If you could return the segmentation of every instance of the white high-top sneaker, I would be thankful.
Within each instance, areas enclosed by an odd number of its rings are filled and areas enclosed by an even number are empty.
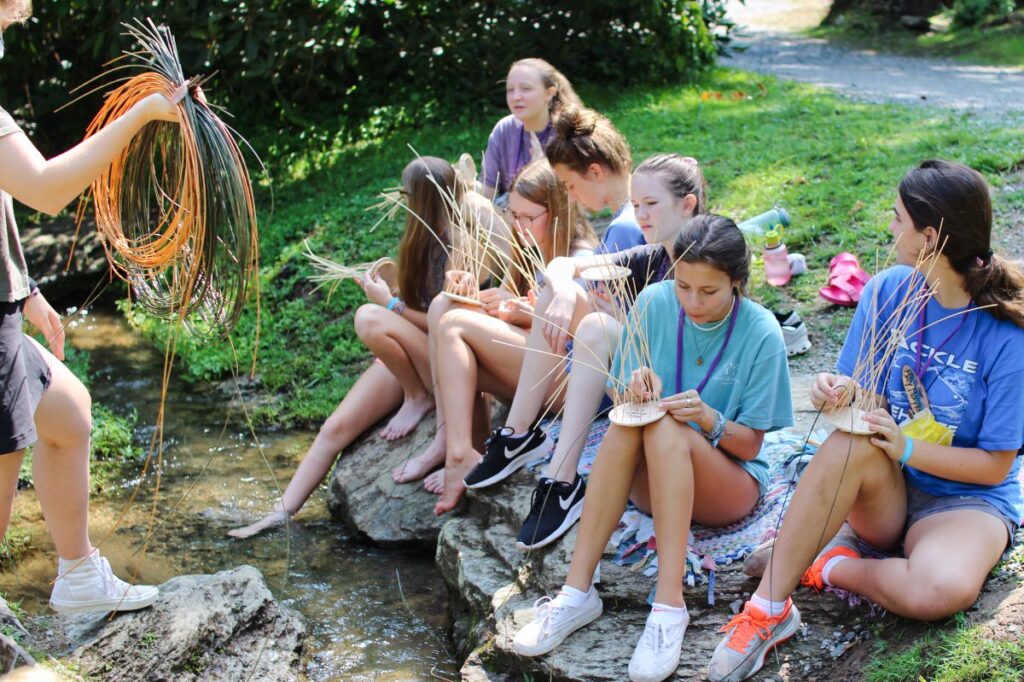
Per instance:
[[[106,558],[100,556],[98,550],[94,550],[89,556],[80,560],[60,560],[57,579],[52,590],[50,605],[58,613],[76,613],[102,611],[128,611],[141,609],[152,605],[160,593],[154,586],[128,584],[114,575]]]

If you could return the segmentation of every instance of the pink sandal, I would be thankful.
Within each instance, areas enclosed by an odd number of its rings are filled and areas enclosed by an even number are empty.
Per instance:
[[[847,252],[842,252],[831,259],[829,265],[829,277],[827,285],[819,289],[819,295],[828,302],[840,306],[851,307],[857,304],[864,286],[871,277],[860,266],[857,258],[854,254]]]

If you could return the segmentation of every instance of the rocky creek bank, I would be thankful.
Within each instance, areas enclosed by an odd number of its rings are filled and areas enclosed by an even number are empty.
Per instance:
[[[516,536],[530,504],[535,477],[524,469],[504,482],[478,494],[470,493],[460,512],[437,520],[431,511],[437,498],[417,484],[396,485],[389,472],[418,453],[433,436],[433,419],[429,416],[409,438],[390,444],[376,437],[375,430],[351,448],[338,464],[330,482],[328,506],[335,517],[371,541],[386,546],[436,546],[436,564],[448,587],[453,641],[462,661],[462,679],[499,681],[529,679],[588,682],[626,679],[626,667],[650,609],[645,602],[654,580],[606,560],[602,561],[600,590],[605,613],[598,621],[578,632],[552,653],[534,660],[518,656],[511,649],[512,636],[530,619],[534,600],[561,587],[576,539],[576,529],[549,547],[526,554],[515,547]],[[833,594],[817,595],[802,589],[795,597],[805,624],[800,633],[771,657],[756,680],[863,680],[862,668],[871,656],[878,631],[897,622],[908,642],[925,627],[889,616],[870,614],[866,606],[853,607]],[[718,568],[714,604],[709,606],[706,585],[686,589],[691,619],[676,679],[705,680],[709,657],[720,638],[719,629],[730,619],[757,584],[735,565]],[[967,617],[970,622],[992,623],[993,632],[1008,632],[1005,620],[1020,621],[1024,592],[1021,572],[1009,570],[990,580],[980,601]],[[799,429],[808,427],[813,416],[803,406],[810,375],[794,379]]]

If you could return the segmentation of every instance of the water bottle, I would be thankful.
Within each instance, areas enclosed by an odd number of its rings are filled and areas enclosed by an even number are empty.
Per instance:
[[[766,279],[769,284],[780,287],[785,285],[790,281],[791,272],[787,249],[782,240],[782,226],[778,224],[765,232],[765,244],[763,252],[763,260]]]
[[[745,235],[752,235],[761,236],[767,231],[777,226],[782,227],[788,227],[790,224],[790,217],[786,211],[780,207],[775,208],[740,223],[738,226]]]

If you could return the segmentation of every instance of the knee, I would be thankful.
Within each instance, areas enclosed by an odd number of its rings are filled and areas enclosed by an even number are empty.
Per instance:
[[[343,413],[334,413],[328,417],[319,430],[319,435],[323,438],[332,443],[344,440],[349,437],[355,427],[351,416]]]
[[[386,323],[385,322],[386,316],[392,314],[381,306],[372,303],[368,303],[359,307],[356,312],[354,319],[354,326],[357,334],[364,343],[369,339],[375,338],[380,336]]]
[[[647,461],[658,461],[666,459],[689,459],[703,437],[689,425],[676,422],[671,416],[667,416],[644,427],[644,456]]]
[[[929,621],[940,620],[967,609],[974,603],[980,592],[980,588],[973,585],[962,576],[952,575],[947,572],[936,570],[920,576],[916,576],[909,583],[914,587],[906,593],[906,615],[920,620]]]
[[[614,321],[601,313],[591,313],[584,316],[580,321],[574,333],[574,337],[582,347],[589,349],[596,354],[608,355],[617,337],[618,328]]]
[[[881,464],[891,464],[891,461],[884,451],[870,443],[868,436],[853,435],[837,430],[831,434],[815,455],[815,459],[821,458],[833,465],[861,468]]]
[[[442,318],[452,307],[452,300],[442,294],[438,294],[431,302],[428,308],[428,327],[432,329],[436,328],[439,324]]]

